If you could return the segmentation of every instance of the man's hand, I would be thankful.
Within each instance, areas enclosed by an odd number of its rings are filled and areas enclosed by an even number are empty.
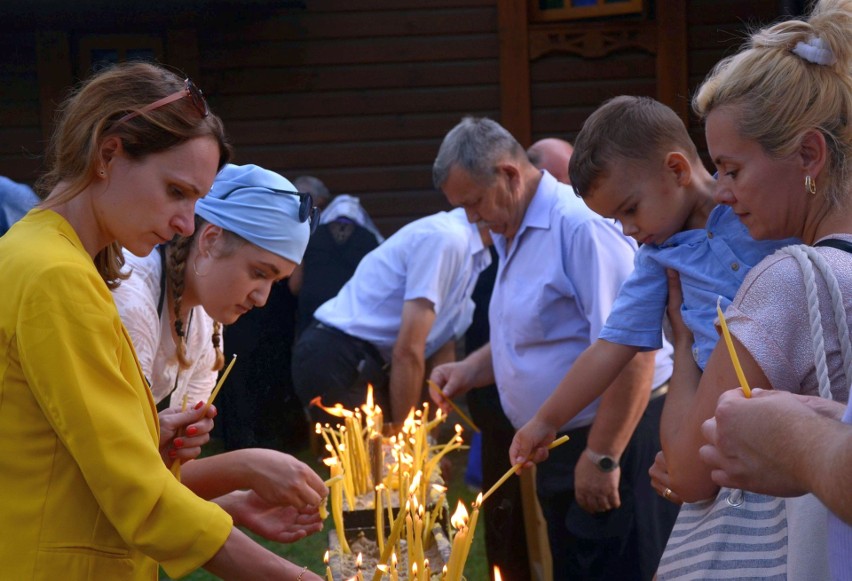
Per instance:
[[[574,474],[575,497],[579,505],[588,512],[593,513],[603,512],[620,507],[620,497],[618,489],[620,478],[620,467],[610,472],[603,472],[583,453],[575,465]]]
[[[434,368],[429,379],[433,382],[438,389],[442,391],[445,398],[452,399],[464,394],[472,387],[471,382],[472,371],[466,359],[462,361],[444,364]],[[434,389],[430,389],[430,395],[434,403],[440,407],[447,414],[451,412],[451,407],[440,394],[434,393]]]
[[[556,435],[556,428],[539,419],[537,414],[520,429],[516,433],[511,444],[509,452],[509,459],[511,466],[523,462],[523,468],[529,468],[535,463],[541,462],[547,459],[549,455],[548,445],[553,441]]]
[[[214,424],[213,419],[217,413],[216,408],[211,405],[203,418],[202,413],[203,402],[199,402],[196,408],[181,412],[173,409],[166,409],[159,413],[160,431],[160,438],[159,449],[164,462],[169,468],[176,459],[184,462],[196,458],[200,453],[201,447],[209,441],[211,432]]]

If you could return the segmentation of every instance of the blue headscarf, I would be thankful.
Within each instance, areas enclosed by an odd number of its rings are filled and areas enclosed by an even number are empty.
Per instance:
[[[296,191],[291,182],[274,172],[255,165],[239,165],[228,164],[219,172],[209,193],[196,204],[196,213],[210,223],[236,234],[255,245],[299,265],[304,254],[310,234],[309,222],[299,222],[300,197],[270,190]]]

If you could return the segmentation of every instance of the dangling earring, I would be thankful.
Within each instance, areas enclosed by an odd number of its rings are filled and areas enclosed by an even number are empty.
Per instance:
[[[196,276],[200,277],[204,277],[209,273],[200,273],[198,270],[197,265],[198,255],[196,255],[193,261],[193,270]]]
[[[805,178],[805,186],[806,190],[810,195],[815,196],[817,192],[816,184],[814,179],[808,174]]]

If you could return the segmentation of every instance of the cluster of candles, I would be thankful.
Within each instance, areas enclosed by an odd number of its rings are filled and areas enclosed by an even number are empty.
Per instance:
[[[463,448],[462,427],[456,424],[454,436],[446,444],[434,444],[429,433],[447,418],[440,408],[433,419],[429,419],[429,405],[425,402],[420,410],[411,409],[398,434],[383,438],[382,410],[373,403],[372,388],[368,388],[366,403],[356,410],[348,410],[339,404],[326,408],[318,399],[311,403],[343,421],[335,427],[317,424],[316,431],[323,437],[329,457],[323,461],[330,467],[331,477],[327,482],[330,487],[331,511],[341,553],[352,554],[345,535],[344,502],[349,510],[355,510],[357,497],[361,497],[365,506],[374,510],[378,559],[372,581],[405,579],[423,581],[438,579],[442,581],[460,581],[472,544],[482,502],[520,467],[515,466],[489,490],[472,503],[470,516],[461,500],[450,520],[449,532],[451,545],[448,559],[440,571],[432,571],[425,552],[434,544],[433,531],[441,518],[446,501],[446,488],[440,484],[439,463],[449,453]],[[360,553],[356,560],[356,581],[363,581],[362,558]],[[328,581],[334,581],[326,551],[326,574]],[[552,448],[565,439],[554,441]],[[386,537],[386,521],[390,530]]]

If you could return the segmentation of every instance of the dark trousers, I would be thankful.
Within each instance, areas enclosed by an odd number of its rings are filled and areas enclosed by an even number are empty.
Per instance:
[[[512,477],[499,487],[482,507],[484,521],[486,550],[489,576],[495,565],[499,567],[503,578],[512,580],[530,579],[530,572],[521,495],[520,478]],[[487,490],[510,468],[508,452],[515,430],[504,413],[499,400],[499,395],[495,386],[471,390],[467,396],[467,402],[473,420],[481,430],[482,442],[482,489]]]
[[[334,425],[342,422],[337,418],[329,415],[316,406],[309,405],[313,399],[320,396],[325,407],[332,407],[339,402],[346,409],[353,410],[365,403],[368,383],[373,385],[374,402],[382,408],[386,422],[390,420],[389,376],[385,364],[377,350],[369,343],[322,324],[315,320],[300,336],[294,348],[292,365],[294,388],[303,405],[308,406],[312,421]]]
[[[660,446],[659,439],[659,422],[665,396],[651,400],[621,460],[621,475],[619,487],[621,507],[604,513],[589,514],[576,503],[574,492],[574,467],[586,446],[589,427],[568,432],[569,441],[550,452],[549,459],[537,466],[537,492],[548,527],[555,581],[599,580],[604,581],[647,581],[652,579],[678,512],[677,506],[659,497],[651,486],[648,471]]]

